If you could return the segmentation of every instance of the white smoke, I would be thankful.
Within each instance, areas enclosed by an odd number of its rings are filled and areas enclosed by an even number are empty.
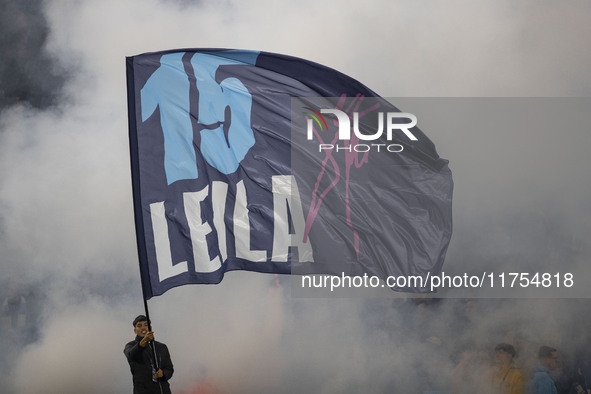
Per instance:
[[[590,27],[586,18],[591,5],[583,2],[433,1],[428,5],[414,1],[369,1],[331,3],[258,0],[254,1],[97,1],[55,0],[41,3],[48,29],[45,51],[54,58],[33,70],[69,70],[57,104],[34,109],[25,100],[0,111],[0,258],[3,285],[10,283],[26,295],[27,307],[37,306],[34,324],[24,339],[2,322],[3,345],[8,350],[1,356],[10,376],[0,381],[7,393],[121,393],[131,391],[131,377],[121,349],[133,336],[131,320],[143,311],[133,224],[127,131],[125,56],[165,49],[198,47],[243,48],[289,54],[319,62],[360,80],[383,96],[588,96],[591,90]],[[581,302],[480,302],[477,318],[463,312],[464,301],[443,301],[440,307],[416,308],[410,300],[292,299],[286,286],[277,291],[272,284],[273,277],[241,272],[228,273],[221,285],[181,287],[149,302],[156,337],[169,345],[177,371],[171,383],[175,393],[188,392],[199,380],[208,379],[227,392],[415,392],[425,371],[434,385],[444,385],[457,360],[458,321],[470,322],[472,330],[467,337],[489,346],[489,333],[506,330],[507,325],[527,332],[535,343],[565,345],[555,333],[578,326],[573,316],[582,309]],[[512,246],[506,253],[513,253],[519,245],[506,242],[514,222],[502,214],[521,212],[528,203],[505,204],[502,187],[485,198],[494,205],[476,213],[477,203],[459,212],[462,226],[456,232],[466,236],[455,240],[449,255],[494,258],[495,243]],[[512,174],[510,162],[524,160],[518,153],[523,140],[514,144],[503,172],[513,187],[525,181],[545,196],[534,202],[546,211],[544,222],[551,228],[558,222],[567,234],[588,229],[588,216],[574,217],[571,211],[549,211],[560,198],[582,207],[589,190],[568,179],[568,171],[584,177],[576,162],[563,162],[550,181],[544,175],[532,178],[516,169]],[[465,151],[485,140],[478,134],[470,142],[450,141],[451,135],[437,135],[436,130],[424,130],[440,146],[439,153],[451,161],[459,201],[467,195],[482,197],[481,185],[462,187],[471,181],[475,171],[490,171],[490,168]],[[466,235],[494,217],[500,239],[474,246],[475,241]],[[545,243],[553,233],[544,227],[533,230],[525,245]],[[548,315],[560,317],[562,322],[546,332],[536,331]],[[548,153],[557,140],[537,139],[535,148]],[[581,155],[581,145],[564,145],[561,153]],[[524,217],[540,224],[537,208]],[[489,160],[497,160],[499,152],[481,152]],[[421,328],[421,335],[405,329],[409,325]],[[499,342],[507,334],[490,335]],[[582,259],[589,259],[585,245]]]

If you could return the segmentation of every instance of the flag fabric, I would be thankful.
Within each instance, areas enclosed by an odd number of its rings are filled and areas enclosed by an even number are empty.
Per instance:
[[[359,82],[331,68],[295,57],[255,51],[216,49],[184,49],[137,55],[126,58],[132,184],[141,278],[145,300],[161,294],[174,287],[187,284],[218,284],[228,270],[247,270],[265,273],[298,274],[317,273],[376,276],[437,274],[441,269],[451,234],[452,179],[447,160],[439,157],[432,142],[416,125],[416,116],[402,112]]]

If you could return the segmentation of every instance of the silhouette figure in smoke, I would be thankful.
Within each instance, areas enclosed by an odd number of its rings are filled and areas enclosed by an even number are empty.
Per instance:
[[[541,346],[538,355],[539,365],[533,369],[533,377],[530,386],[530,390],[531,394],[558,394],[556,386],[551,374],[551,371],[555,369],[559,366],[557,351],[555,348],[546,346]]]
[[[26,302],[25,298],[18,287],[12,284],[9,287],[7,296],[3,303],[3,307],[6,308],[6,313],[8,317],[10,324],[10,329],[15,330],[20,329],[25,323],[25,312]]]
[[[524,377],[522,371],[515,366],[514,359],[518,356],[515,349],[512,344],[500,343],[495,348],[495,359],[497,365],[492,372],[492,385],[497,392],[503,394],[522,394],[525,392],[524,383]]]
[[[167,346],[162,343],[154,341],[154,332],[149,330],[148,320],[146,316],[140,315],[133,322],[135,339],[126,344],[124,352],[130,366],[133,379],[134,390],[133,394],[171,394],[170,387],[168,381],[172,376],[174,371],[173,366]],[[155,356],[158,360],[153,360]]]

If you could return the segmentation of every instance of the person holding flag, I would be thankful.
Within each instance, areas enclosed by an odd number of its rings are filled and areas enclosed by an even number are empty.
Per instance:
[[[170,386],[168,381],[172,377],[174,370],[169,351],[166,345],[154,340],[154,333],[151,329],[148,318],[143,315],[139,315],[133,320],[134,332],[136,335],[135,339],[127,343],[124,350],[124,353],[130,366],[133,380],[134,394],[171,394]]]

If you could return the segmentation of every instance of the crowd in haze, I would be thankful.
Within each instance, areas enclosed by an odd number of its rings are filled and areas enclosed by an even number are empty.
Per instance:
[[[411,369],[415,373],[395,382],[414,380],[416,385],[404,383],[406,387],[413,387],[417,393],[434,392],[459,394],[476,393],[490,394],[553,393],[537,387],[541,379],[548,375],[558,394],[591,394],[591,352],[588,340],[588,325],[584,314],[586,300],[443,299],[425,298],[403,298],[379,307],[368,307],[368,320],[374,319],[374,332],[385,332],[392,337],[392,344],[409,342],[415,344],[412,348],[415,353],[405,355],[414,365]],[[562,310],[570,315],[566,317],[557,311]],[[383,314],[377,314],[378,309],[388,311]],[[394,384],[390,392],[397,392]]]
[[[362,300],[361,317],[368,338],[382,337],[393,360],[405,360],[404,373],[393,363],[389,383],[383,388],[388,392],[398,392],[403,386],[405,393],[437,392],[459,394],[478,392],[484,394],[503,393],[527,393],[541,367],[550,375],[557,394],[588,394],[591,387],[586,384],[591,381],[591,352],[588,346],[588,325],[584,314],[586,300],[451,299],[438,299],[422,297]],[[23,348],[39,339],[39,321],[43,319],[43,307],[40,295],[34,288],[24,288],[6,282],[1,291],[2,303],[1,325],[4,352],[15,359]],[[300,301],[291,299],[283,304],[297,316]],[[289,338],[284,335],[283,346],[288,347]],[[545,349],[547,354],[541,356],[540,349]],[[284,357],[289,358],[289,351],[284,351]],[[367,380],[379,379],[370,375]],[[568,310],[568,315],[557,312]]]

